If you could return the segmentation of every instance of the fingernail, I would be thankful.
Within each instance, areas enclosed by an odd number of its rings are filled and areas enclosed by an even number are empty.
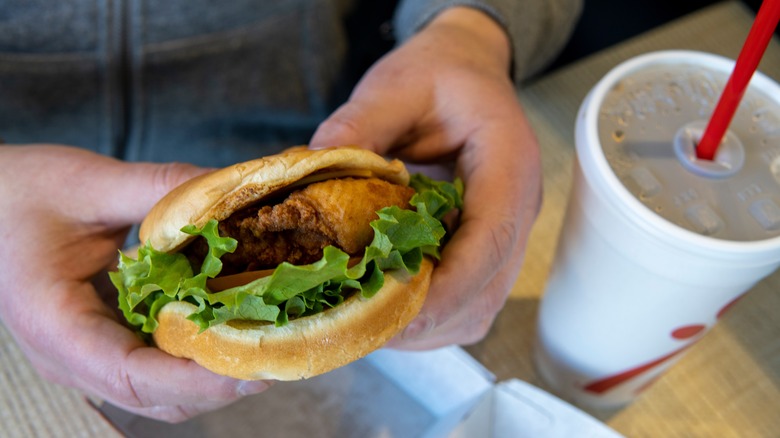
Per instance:
[[[403,340],[421,338],[428,333],[434,328],[435,324],[434,320],[428,315],[420,314],[407,326],[402,335]]]
[[[246,396],[260,393],[266,390],[271,386],[271,382],[267,381],[260,380],[256,381],[242,381],[238,383],[237,388],[237,393],[242,396]]]

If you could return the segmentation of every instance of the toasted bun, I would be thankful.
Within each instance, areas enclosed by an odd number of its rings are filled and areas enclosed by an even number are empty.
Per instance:
[[[398,160],[389,161],[370,151],[358,148],[346,147],[317,150],[310,150],[304,147],[295,147],[284,153],[237,164],[195,178],[177,187],[156,204],[141,224],[139,236],[142,243],[149,242],[155,249],[166,252],[176,251],[194,238],[179,230],[190,223],[200,228],[211,219],[224,220],[233,213],[305,178],[317,174],[340,173],[344,176],[360,176],[369,171],[373,176],[395,184],[408,185],[409,175],[403,163]]]
[[[315,315],[292,320],[285,326],[244,322],[237,324],[215,326],[201,333],[195,323],[185,318],[195,310],[195,305],[184,302],[173,302],[164,306],[158,314],[159,326],[152,336],[159,348],[175,356],[190,358],[202,366],[218,374],[246,380],[268,379],[283,380],[298,380],[324,373],[352,362],[379,348],[402,330],[418,313],[425,299],[434,265],[426,258],[418,275],[411,276],[394,272],[386,273],[384,286],[369,300],[357,293],[338,306]]]

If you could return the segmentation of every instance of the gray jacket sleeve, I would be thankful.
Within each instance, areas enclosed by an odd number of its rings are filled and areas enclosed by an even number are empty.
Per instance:
[[[497,21],[507,32],[512,43],[513,59],[512,71],[513,79],[518,83],[538,72],[557,55],[567,41],[579,16],[582,6],[582,0],[401,0],[394,19],[394,27],[398,41],[404,41],[409,38],[445,8],[456,6],[467,6],[483,11]]]

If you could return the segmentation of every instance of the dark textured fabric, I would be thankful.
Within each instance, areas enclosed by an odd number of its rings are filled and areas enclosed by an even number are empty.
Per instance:
[[[0,135],[8,144],[42,142],[75,145],[130,160],[187,161],[203,165],[220,166],[278,151],[282,148],[307,142],[319,122],[341,103],[367,67],[393,45],[390,21],[398,0],[234,0],[226,2],[211,0],[4,0],[0,5]],[[514,42],[516,66],[549,58],[555,45],[538,43],[540,35],[554,23],[561,23],[563,35],[576,12],[557,17],[545,1],[485,0],[481,1],[411,0],[402,3],[395,21],[395,35],[406,39],[443,8],[457,3],[477,7],[491,14],[509,30],[523,35],[523,42]]]
[[[464,6],[481,10],[496,20],[509,33],[512,46],[513,61],[512,70],[513,78],[518,84],[539,72],[544,66],[552,61],[554,57],[563,47],[567,41],[582,10],[582,0],[402,0],[395,20],[398,39],[403,40],[408,38],[417,31],[443,9],[455,6]]]
[[[127,103],[130,110],[127,159],[167,161],[176,159],[181,153],[172,145],[181,145],[206,162],[219,164],[252,157],[308,140],[317,124],[329,112],[330,93],[337,81],[346,48],[340,29],[336,28],[339,12],[330,7],[330,3],[293,0],[262,2],[254,7],[239,4],[253,2],[225,2],[215,9],[232,8],[245,11],[245,16],[230,14],[222,30],[205,33],[192,32],[193,21],[198,27],[203,19],[183,20],[182,30],[159,20],[144,21],[146,17],[177,16],[175,11],[159,11],[150,4],[165,5],[163,9],[170,9],[170,3],[150,0],[144,4],[149,10],[134,10],[128,16],[139,21],[130,26],[130,45],[133,56],[129,61],[132,81],[128,88],[133,91]]]

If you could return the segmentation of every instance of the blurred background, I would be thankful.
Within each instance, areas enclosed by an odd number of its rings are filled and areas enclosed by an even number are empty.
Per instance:
[[[580,58],[635,36],[665,23],[720,1],[707,0],[584,0],[584,8],[582,16],[568,44],[557,60],[552,64],[548,71],[561,67]],[[756,12],[762,0],[739,0]]]

